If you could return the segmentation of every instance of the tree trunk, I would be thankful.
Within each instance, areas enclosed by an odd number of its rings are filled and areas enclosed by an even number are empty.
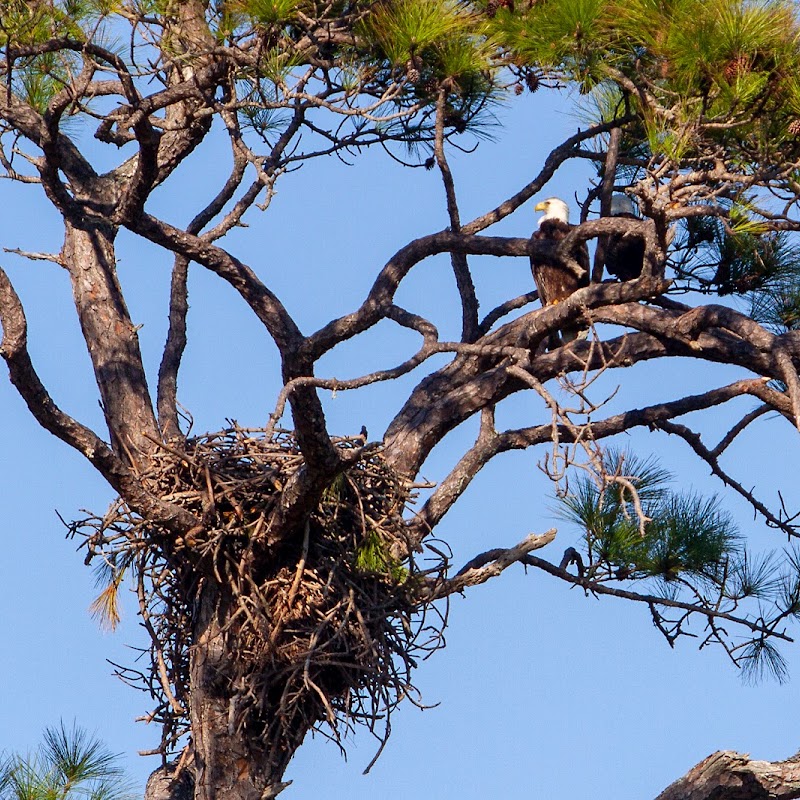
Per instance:
[[[117,278],[114,245],[116,231],[112,226],[96,220],[87,220],[79,227],[67,220],[62,256],[71,276],[74,299],[81,327],[90,355],[113,448],[118,455],[127,456],[135,461],[137,451],[149,452],[153,446],[148,437],[158,436],[158,428],[149,393],[136,330],[132,322]]]
[[[227,601],[209,580],[200,592],[196,608],[194,645],[191,650],[190,680],[191,684],[190,704],[195,768],[195,800],[266,800],[275,796],[286,786],[280,780],[295,750],[276,754],[262,736],[262,731],[249,729],[241,724],[237,713],[235,688],[232,676],[236,655],[230,639],[232,626]],[[297,747],[302,741],[303,731],[298,738]]]
[[[655,800],[788,800],[800,797],[800,758],[796,756],[781,762],[750,760],[747,755],[729,751],[720,751],[711,755],[695,766],[683,777],[672,784],[659,795]]]

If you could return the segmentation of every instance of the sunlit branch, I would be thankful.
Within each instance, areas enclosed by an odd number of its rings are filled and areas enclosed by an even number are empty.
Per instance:
[[[454,577],[434,583],[425,597],[426,601],[447,596],[484,583],[500,575],[509,567],[517,563],[525,564],[531,553],[551,543],[556,538],[556,529],[552,528],[542,534],[530,534],[522,541],[512,548],[499,548],[490,550],[476,556],[464,565]]]
[[[385,93],[373,103],[367,106],[350,107],[346,104],[342,105],[323,99],[318,95],[314,95],[301,91],[285,90],[285,96],[287,100],[302,100],[310,106],[324,109],[337,115],[354,118],[365,119],[373,123],[383,124],[411,117],[420,110],[422,104],[416,104],[400,110],[384,114],[375,113],[380,108],[393,100],[405,88],[400,84],[396,84],[385,91]]]
[[[777,762],[770,762],[759,759],[750,759],[749,755],[730,751],[718,751],[704,759],[680,779],[659,794],[656,800],[712,800],[730,794],[733,782],[740,787],[744,800],[755,800],[760,796],[770,796],[776,800],[792,800],[800,791],[800,763],[793,758]]]

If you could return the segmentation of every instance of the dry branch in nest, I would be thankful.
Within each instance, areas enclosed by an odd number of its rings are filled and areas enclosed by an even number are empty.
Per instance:
[[[428,569],[419,570],[406,543],[403,510],[413,498],[413,486],[388,468],[379,449],[364,449],[362,457],[334,480],[300,530],[277,545],[268,543],[267,533],[283,487],[304,461],[292,434],[234,427],[188,440],[181,450],[163,447],[141,478],[155,495],[194,513],[204,524],[179,538],[133,514],[120,500],[102,518],[92,517],[71,524],[73,532],[85,537],[88,561],[99,558],[107,587],[96,608],[113,623],[115,590],[126,571],[134,576],[142,619],[151,641],[144,668],[118,667],[120,677],[150,693],[156,705],[148,718],[162,724],[161,754],[173,753],[189,727],[190,652],[204,623],[197,609],[212,596],[220,641],[214,665],[222,694],[230,709],[229,728],[247,730],[248,739],[261,740],[273,764],[295,749],[308,729],[317,729],[338,741],[358,723],[367,725],[383,742],[388,734],[390,711],[411,691],[410,674],[417,661],[442,645],[443,615],[431,605],[432,592],[419,590],[443,579],[447,559],[439,552]],[[340,438],[333,443],[344,451],[363,446],[362,438]]]

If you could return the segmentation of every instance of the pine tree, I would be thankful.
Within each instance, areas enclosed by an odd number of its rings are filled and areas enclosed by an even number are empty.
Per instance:
[[[192,786],[197,800],[267,800],[285,789],[284,770],[310,730],[320,730],[340,742],[362,724],[386,742],[391,711],[409,694],[414,668],[444,637],[425,615],[439,603],[520,563],[592,592],[644,604],[671,645],[698,621],[740,668],[784,674],[777,645],[800,610],[800,564],[791,552],[760,559],[749,554],[720,497],[675,493],[658,463],[616,449],[606,441],[639,427],[676,436],[768,525],[796,538],[796,514],[760,499],[720,463],[733,440],[772,410],[800,428],[798,202],[800,26],[789,0],[334,0],[323,5],[307,0],[10,0],[0,5],[0,164],[7,179],[37,186],[63,219],[64,245],[55,260],[67,271],[104,416],[106,429],[96,432],[65,413],[48,394],[28,351],[25,312],[8,275],[0,269],[1,351],[14,386],[39,424],[86,457],[120,497],[109,510],[71,523],[102,584],[93,612],[112,628],[118,620],[118,590],[130,580],[151,642],[148,666],[125,675],[153,698],[164,766],[148,788],[148,799],[183,796]],[[299,167],[331,155],[347,159],[373,146],[408,166],[439,170],[448,228],[416,238],[386,261],[363,303],[307,335],[260,271],[240,261],[225,236],[270,204],[277,183]],[[186,345],[190,263],[232,286],[275,344],[283,389],[267,424],[191,435],[178,400],[178,377]],[[506,451],[540,446],[562,512],[578,530],[578,543],[553,562],[533,554],[553,542],[553,531],[479,554],[453,575],[446,552],[432,540],[437,525],[487,463]],[[587,124],[545,158],[540,174],[522,176],[518,193],[466,222],[448,156],[491,135],[496,105],[528,90],[537,97],[566,87]],[[598,242],[592,282],[559,304],[538,308],[532,291],[506,300],[481,318],[470,256],[567,258],[580,241]],[[154,395],[116,266],[120,231],[157,247],[173,261],[168,327]],[[661,403],[613,414],[595,394],[600,375],[620,374],[642,362],[686,357],[727,364],[743,377],[689,396],[678,387]],[[575,157],[595,164],[598,180],[580,196],[580,222],[559,246],[483,233],[542,191],[558,168]],[[417,370],[421,375],[378,437],[328,431],[320,391],[349,392]],[[150,198],[205,150],[214,127],[228,139],[231,172],[214,197],[191,201],[192,220],[183,226],[158,215]],[[417,263],[448,253],[460,308],[460,339],[443,341],[434,322],[395,302],[402,283]],[[382,322],[419,334],[423,344],[403,361],[347,380],[323,377],[326,355]],[[42,764],[56,782],[44,794],[67,796],[74,781],[102,779],[106,766],[94,744],[63,731],[48,733]],[[452,430],[471,419],[481,420],[478,440],[414,511],[423,463]],[[642,275],[627,281],[603,280],[604,243],[617,235],[643,241]],[[683,418],[743,398],[758,400],[714,447]],[[541,402],[527,428],[498,430],[496,408],[524,390]],[[3,774],[13,794],[43,778],[12,758]],[[635,201],[635,219],[609,216],[614,191]],[[591,327],[589,338],[553,344],[565,326]],[[101,175],[93,165],[98,151],[111,166]],[[313,209],[301,227],[313,233]]]

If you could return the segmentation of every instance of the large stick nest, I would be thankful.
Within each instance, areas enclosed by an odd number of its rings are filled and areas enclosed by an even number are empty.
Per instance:
[[[219,690],[231,708],[231,722],[250,741],[258,741],[275,765],[295,749],[309,729],[321,730],[341,744],[341,735],[362,722],[383,741],[388,733],[390,712],[401,699],[414,691],[409,678],[416,661],[441,645],[444,618],[423,599],[432,595],[423,589],[443,575],[447,560],[439,553],[420,571],[405,543],[403,513],[415,489],[386,465],[379,448],[365,448],[362,457],[334,480],[300,530],[277,545],[268,544],[271,518],[283,488],[304,460],[291,433],[234,428],[189,439],[181,450],[162,448],[141,480],[163,500],[187,508],[204,523],[179,538],[133,514],[121,499],[102,518],[92,516],[72,524],[73,531],[85,537],[88,561],[99,556],[105,588],[94,608],[111,623],[115,622],[117,590],[125,573],[133,574],[142,620],[151,640],[145,668],[117,667],[122,678],[150,693],[157,705],[148,718],[161,723],[163,732],[159,753],[173,752],[189,729],[190,653],[201,625],[196,608],[213,596],[220,662],[215,665],[221,678]],[[335,439],[335,446],[348,450],[365,445],[361,437]]]

